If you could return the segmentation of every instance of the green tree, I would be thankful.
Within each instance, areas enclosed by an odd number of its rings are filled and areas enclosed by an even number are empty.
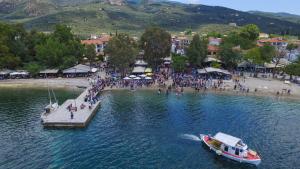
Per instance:
[[[235,46],[240,46],[242,49],[247,50],[252,48],[255,47],[256,43],[255,41],[247,39],[247,38],[242,37],[239,33],[235,32],[232,32],[228,34],[228,36],[223,39],[223,43],[229,43],[234,45]]]
[[[96,56],[96,52],[95,45],[91,44],[93,45],[86,45],[85,48],[85,54],[84,54],[88,61],[89,61],[90,66],[91,68],[92,64],[94,64]]]
[[[181,72],[185,71],[186,67],[186,63],[187,59],[185,56],[175,55],[173,55],[172,58],[172,68],[173,68],[175,72]]]
[[[264,64],[264,60],[262,59],[260,49],[258,48],[252,48],[254,49],[250,49],[249,52],[248,50],[245,56],[245,58],[251,62],[251,63],[258,64]]]
[[[40,73],[41,67],[38,63],[30,62],[32,63],[29,63],[25,65],[25,69],[33,76],[34,76],[38,75],[39,71]]]
[[[265,63],[265,62],[267,63],[271,62],[273,57],[275,56],[276,52],[276,51],[275,47],[272,46],[268,44],[266,45],[265,45],[259,48],[260,56],[261,57],[260,60]]]
[[[141,37],[140,42],[140,47],[144,50],[145,54],[144,55],[145,59],[152,67],[157,68],[158,65],[162,62],[162,58],[168,57],[170,56],[171,44],[171,37],[170,33],[169,33],[163,29],[158,27],[154,27],[150,28],[147,28]]]
[[[127,34],[120,33],[113,37],[108,43],[105,49],[105,53],[107,53],[109,57],[108,58],[109,63],[116,69],[117,69],[121,72],[123,77],[128,71],[130,66],[130,65],[134,63],[136,55],[138,54],[137,45],[135,41]]]
[[[41,44],[36,46],[37,57],[38,61],[47,67],[54,68],[60,67],[63,62],[64,53],[67,48],[56,39],[52,38],[50,38],[46,40],[45,44]]]
[[[1,68],[14,69],[20,66],[21,64],[22,63],[20,58],[18,57],[16,57],[11,55],[7,55],[0,58],[0,66]]]
[[[236,67],[237,65],[241,60],[241,54],[239,50],[235,49],[236,46],[234,44],[228,43],[225,42],[220,45],[220,51],[219,56],[221,60],[225,65],[228,69],[232,69]]]
[[[195,36],[194,34],[193,41],[192,39],[191,43],[187,49],[187,55],[189,62],[192,66],[202,66],[204,61],[207,56],[207,39],[206,41],[203,37],[202,40],[198,34],[196,34]]]
[[[284,72],[288,74],[289,76],[290,74],[290,79],[292,79],[292,76],[300,76],[300,64],[298,63],[294,63],[287,65],[284,69],[283,68]]]
[[[258,40],[257,39],[259,36],[260,31],[258,27],[256,26],[258,25],[253,24],[250,24],[243,26],[240,31],[240,36],[246,39],[248,39],[252,41]]]

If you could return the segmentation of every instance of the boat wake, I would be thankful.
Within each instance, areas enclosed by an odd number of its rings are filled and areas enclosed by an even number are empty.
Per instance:
[[[183,139],[185,139],[195,141],[201,141],[201,140],[198,136],[191,134],[183,134],[179,136]]]

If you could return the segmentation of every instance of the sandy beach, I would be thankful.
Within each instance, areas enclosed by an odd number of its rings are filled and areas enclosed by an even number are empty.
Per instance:
[[[247,77],[249,78],[242,79],[241,82],[246,88],[249,88],[249,93],[242,92],[237,90],[233,90],[234,86],[234,81],[224,81],[224,85],[225,89],[221,91],[212,89],[208,90],[208,91],[221,93],[243,95],[247,95],[268,96],[277,96],[277,92],[279,92],[279,97],[286,97],[300,99],[300,85],[292,83],[290,84],[286,84],[282,81],[274,79],[267,79],[257,78]],[[52,88],[74,89],[75,88],[88,87],[89,83],[87,78],[54,78],[52,79],[12,79],[4,80],[0,81],[0,88],[45,88],[48,86]],[[157,85],[146,88],[147,87],[139,88],[142,90],[157,90],[159,87]],[[112,88],[108,87],[104,89],[107,91],[112,90],[124,90],[124,88]],[[187,92],[194,92],[195,90],[191,88],[185,88],[184,91]],[[291,95],[289,95],[285,92],[290,89],[291,91]],[[170,80],[165,84],[169,85],[173,82]],[[257,92],[253,91],[257,88]]]

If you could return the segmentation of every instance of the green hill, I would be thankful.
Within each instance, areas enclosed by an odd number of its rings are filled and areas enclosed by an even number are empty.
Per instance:
[[[51,31],[54,25],[58,23],[62,23],[71,26],[73,31],[78,34],[85,35],[93,33],[121,31],[125,31],[134,34],[138,34],[143,31],[146,26],[157,25],[165,28],[171,31],[183,31],[186,29],[191,29],[195,31],[204,30],[209,30],[213,31],[215,29],[219,31],[226,30],[233,28],[228,26],[229,23],[235,23],[240,26],[251,23],[257,24],[264,32],[278,34],[284,31],[289,30],[295,34],[300,33],[300,24],[293,22],[268,17],[230,9],[229,8],[198,5],[192,5],[156,0],[80,0],[75,0],[2,0],[0,3],[0,20],[7,22],[18,23],[23,23],[27,29],[36,29],[42,31]]]
[[[268,12],[254,11],[249,11],[249,13],[257,15],[266,16],[264,17],[269,17],[282,20],[293,22],[299,24],[300,24],[300,15],[296,15],[288,13],[281,12],[277,13]]]

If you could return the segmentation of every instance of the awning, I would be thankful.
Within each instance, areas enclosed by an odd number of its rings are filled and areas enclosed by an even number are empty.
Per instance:
[[[212,57],[208,57],[203,61],[206,63],[211,62],[215,62],[222,63],[222,61],[218,59]]]
[[[1,72],[0,70],[0,75],[8,75],[13,72],[10,70],[2,70]]]
[[[57,69],[47,69],[39,72],[41,73],[39,74],[57,74],[59,70]]]
[[[238,144],[237,143],[241,141],[242,140],[236,137],[234,137],[230,135],[228,135],[224,133],[219,132],[214,136],[214,140],[215,139],[223,143],[232,147],[234,147]]]
[[[77,65],[73,67],[63,70],[63,73],[66,74],[70,74],[83,73],[87,73],[91,72],[91,68],[89,66],[80,64],[78,65]]]
[[[145,71],[145,67],[137,66],[139,67],[134,67],[133,71],[131,72],[134,73],[144,73]]]
[[[152,68],[146,68],[145,71],[145,73],[152,73]]]
[[[126,77],[122,79],[126,80],[130,80],[132,78],[128,77]]]
[[[229,75],[231,75],[231,73],[226,70],[222,69],[214,68],[210,67],[206,67],[208,68],[200,69],[197,70],[199,74],[213,73],[216,72],[214,73],[219,73]]]
[[[135,63],[136,66],[147,66],[149,64],[143,60],[137,60]]]
[[[29,75],[29,73],[24,71],[21,72],[14,72],[10,73],[10,76],[25,75],[25,76]]]

